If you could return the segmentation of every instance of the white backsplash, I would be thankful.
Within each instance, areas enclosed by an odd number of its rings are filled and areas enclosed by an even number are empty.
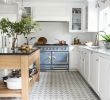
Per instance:
[[[32,44],[37,41],[38,38],[41,37],[46,37],[48,42],[47,43],[49,44],[58,43],[58,41],[59,40],[65,40],[67,44],[71,44],[75,37],[79,37],[78,38],[82,40],[80,41],[89,41],[94,40],[94,33],[69,33],[69,23],[67,22],[39,22],[41,29],[42,30],[36,33],[32,33],[30,36],[30,37],[34,36],[37,38],[33,40],[29,42],[31,42],[31,44]],[[25,39],[23,36],[18,37],[22,39],[19,39],[19,45],[27,41]],[[59,39],[57,40],[55,39]]]

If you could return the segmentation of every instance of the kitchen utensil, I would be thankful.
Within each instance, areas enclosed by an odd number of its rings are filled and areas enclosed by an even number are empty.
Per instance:
[[[7,88],[10,89],[21,89],[21,77],[19,78],[9,78],[6,80],[5,81],[7,84]]]
[[[4,76],[3,79],[4,85],[7,85],[6,81],[8,78],[8,76]]]
[[[66,44],[66,41],[62,40],[55,39],[58,40],[59,44]]]
[[[37,44],[46,44],[47,43],[47,39],[44,37],[40,37],[38,40]]]
[[[62,40],[61,43],[62,44],[66,44],[66,41]]]
[[[86,42],[85,45],[90,46],[91,46],[95,43],[91,42]]]

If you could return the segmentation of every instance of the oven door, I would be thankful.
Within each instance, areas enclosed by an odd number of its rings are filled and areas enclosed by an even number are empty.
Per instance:
[[[50,70],[52,68],[51,65],[51,52],[43,51],[41,51],[40,54],[40,65],[41,65],[40,69],[43,70]]]
[[[68,64],[69,60],[68,62],[69,58],[68,60],[68,54],[69,56],[68,52],[64,52],[60,51],[62,52],[58,51],[59,52],[52,52],[52,64],[54,64],[61,65],[59,64],[64,65]]]
[[[40,55],[40,64],[51,64],[51,52],[41,52]]]

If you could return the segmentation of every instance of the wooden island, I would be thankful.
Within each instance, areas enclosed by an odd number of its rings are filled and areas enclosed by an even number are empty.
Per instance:
[[[29,100],[29,93],[31,89],[31,88],[35,82],[36,81],[38,81],[40,76],[40,50],[38,49],[34,49],[27,52],[28,51],[23,52],[25,51],[16,50],[18,49],[14,50],[14,51],[9,48],[6,49],[8,50],[4,50],[3,48],[1,49],[0,50],[0,69],[21,69],[22,85],[22,89],[20,90],[12,90],[8,89],[5,87],[0,87],[0,97],[21,97],[22,100]],[[29,66],[34,63],[35,63],[36,63],[38,73],[35,75],[33,77],[31,81],[29,81]]]

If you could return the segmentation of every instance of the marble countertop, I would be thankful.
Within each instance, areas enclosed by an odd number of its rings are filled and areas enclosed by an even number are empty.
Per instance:
[[[34,48],[34,49],[28,51],[24,50],[21,50],[17,49],[13,50],[10,48],[0,48],[0,55],[29,55],[36,51],[37,49],[38,51],[38,48]]]
[[[106,49],[105,47],[94,48],[87,46],[80,46],[78,47],[84,48],[91,51],[99,53],[110,56],[110,49]]]

